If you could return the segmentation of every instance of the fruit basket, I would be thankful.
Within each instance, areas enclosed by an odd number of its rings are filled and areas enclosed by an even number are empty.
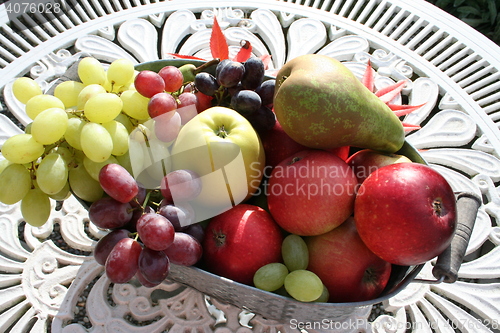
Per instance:
[[[304,303],[291,298],[264,291],[208,272],[203,269],[172,264],[168,277],[170,279],[198,290],[203,293],[222,301],[261,315],[269,319],[284,321],[291,319],[313,321],[320,321],[326,318],[335,321],[344,321],[354,309],[369,307],[393,296],[401,291],[410,283],[414,282],[424,264],[405,266],[393,265],[390,278],[383,292],[376,298],[367,301],[342,303]],[[457,197],[458,215],[458,225],[456,235],[449,248],[439,256],[435,269],[435,275],[438,282],[454,282],[456,274],[464,255],[480,201],[474,195],[467,193],[458,193]],[[168,64],[177,67],[190,63],[198,66],[205,63],[201,61],[185,60],[163,60],[137,65],[136,71],[151,70],[157,72]],[[413,162],[425,164],[424,160],[412,146],[405,142],[402,148],[396,153],[407,156]],[[77,79],[75,76],[76,72],[74,68],[65,75],[65,79],[70,80]],[[206,71],[214,73],[215,67],[207,67]],[[91,204],[81,201],[88,209]]]

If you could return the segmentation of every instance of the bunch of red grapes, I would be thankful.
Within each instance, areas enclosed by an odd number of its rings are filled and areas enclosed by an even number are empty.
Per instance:
[[[153,287],[161,283],[168,275],[171,263],[179,265],[191,266],[197,263],[202,255],[201,239],[203,238],[203,227],[199,224],[193,224],[195,220],[194,212],[189,202],[201,193],[201,181],[197,174],[190,170],[177,170],[169,172],[162,180],[160,190],[155,192],[163,197],[156,207],[148,205],[150,194],[156,191],[148,192],[136,181],[126,169],[118,164],[108,164],[102,168],[99,174],[99,181],[107,196],[92,203],[89,209],[89,219],[98,227],[112,231],[99,240],[94,250],[94,257],[99,264],[104,265],[107,277],[114,283],[125,283],[136,277],[141,284],[147,287]],[[175,188],[175,206],[172,193]]]

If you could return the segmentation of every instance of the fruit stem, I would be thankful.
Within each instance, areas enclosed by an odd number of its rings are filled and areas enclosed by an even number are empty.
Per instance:
[[[228,133],[225,129],[224,125],[222,125],[216,130],[215,134],[221,138],[225,139],[228,135]]]
[[[437,215],[440,216],[442,215],[442,202],[440,198],[438,198],[433,201],[433,208]]]
[[[200,72],[209,67],[217,64],[221,61],[220,60],[219,58],[216,58],[209,61],[208,61],[196,68],[195,68],[194,72],[195,74]]]
[[[217,247],[220,247],[224,245],[226,236],[221,232],[214,232],[214,234],[213,236]]]

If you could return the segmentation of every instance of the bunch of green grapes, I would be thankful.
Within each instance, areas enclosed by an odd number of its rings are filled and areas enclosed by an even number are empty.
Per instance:
[[[44,93],[36,81],[27,77],[22,77],[15,80],[12,87],[14,96],[25,105],[25,111],[32,122],[27,125],[24,133],[12,136],[5,141],[1,151],[5,160],[0,162],[0,202],[7,204],[21,203],[21,211],[26,222],[34,226],[41,226],[48,220],[51,208],[50,199],[65,200],[71,192],[84,201],[93,202],[103,196],[103,190],[98,181],[99,170],[105,165],[111,163],[118,163],[126,167],[130,167],[129,148],[129,134],[143,122],[149,118],[148,109],[149,98],[144,97],[135,90],[134,85],[135,72],[133,63],[126,59],[119,59],[112,62],[107,69],[96,58],[86,57],[78,63],[78,75],[81,81],[66,81],[57,85],[52,95]]]
[[[309,252],[306,244],[302,237],[294,234],[290,234],[283,240],[282,247],[282,255],[283,263],[271,263],[263,266],[258,269],[255,274],[253,280],[255,287],[267,291],[271,291],[294,298],[299,301],[306,302],[327,302],[329,298],[329,292],[317,275],[307,269],[309,262]]]

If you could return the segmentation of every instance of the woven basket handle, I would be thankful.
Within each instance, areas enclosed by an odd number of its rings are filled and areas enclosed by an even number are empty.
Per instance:
[[[468,192],[459,192],[457,196],[457,229],[450,245],[438,256],[436,264],[433,268],[432,273],[437,279],[447,283],[452,283],[456,281],[458,277],[458,271],[463,261],[470,238],[481,202],[481,198],[476,195],[476,194]]]

